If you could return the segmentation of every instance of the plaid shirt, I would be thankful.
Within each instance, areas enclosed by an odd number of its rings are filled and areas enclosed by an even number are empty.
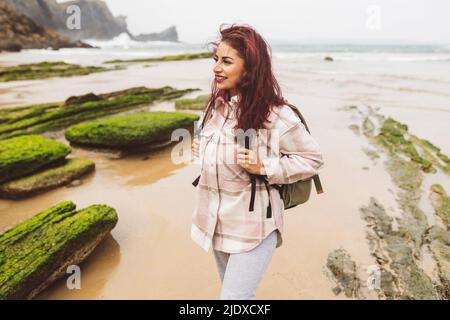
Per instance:
[[[266,218],[266,211],[269,201],[269,195],[263,182],[256,179],[256,191],[254,211],[249,211],[251,188],[250,175],[237,163],[236,150],[236,132],[233,128],[236,123],[235,113],[237,105],[237,96],[233,96],[228,104],[221,97],[216,100],[211,117],[206,123],[199,137],[199,151],[201,167],[201,174],[197,189],[195,206],[192,218],[191,239],[207,252],[211,246],[216,250],[231,253],[245,252],[254,248],[273,231],[277,229],[277,249],[282,243],[284,205],[278,190],[273,187],[269,187],[272,210],[272,218]],[[270,123],[266,125],[267,130],[258,130],[255,136],[252,150],[256,151],[264,167],[262,174],[266,174],[269,184],[285,184],[308,178],[318,173],[323,165],[322,155],[316,142],[307,131],[295,113],[287,105],[274,108],[269,117]],[[228,119],[219,112],[229,112]]]

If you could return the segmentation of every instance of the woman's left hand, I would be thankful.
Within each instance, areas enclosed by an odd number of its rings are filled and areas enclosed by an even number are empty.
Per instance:
[[[252,150],[247,149],[242,147],[238,147],[237,152],[237,163],[244,169],[250,173],[259,175],[261,174],[265,174],[264,168],[263,164],[259,161],[257,154],[257,153]]]

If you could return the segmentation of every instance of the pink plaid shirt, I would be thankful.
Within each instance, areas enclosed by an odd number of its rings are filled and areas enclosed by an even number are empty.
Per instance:
[[[208,253],[211,246],[216,250],[231,253],[245,252],[254,248],[273,231],[277,229],[277,249],[282,243],[284,205],[278,190],[273,187],[269,188],[272,211],[272,218],[266,218],[266,211],[269,201],[269,195],[263,182],[256,179],[256,191],[254,211],[249,211],[251,188],[250,176],[236,161],[236,132],[233,128],[236,123],[235,113],[237,104],[237,96],[233,96],[228,104],[221,97],[216,100],[211,117],[206,123],[200,135],[199,160],[201,164],[200,179],[197,187],[195,207],[192,215],[191,238]],[[258,130],[254,139],[253,150],[257,153],[264,166],[264,171],[270,184],[285,184],[308,178],[318,173],[323,166],[323,160],[318,144],[306,130],[298,117],[289,106],[275,107],[269,117],[270,122],[266,126],[267,130]],[[222,115],[221,111],[226,115],[229,110],[228,120]]]

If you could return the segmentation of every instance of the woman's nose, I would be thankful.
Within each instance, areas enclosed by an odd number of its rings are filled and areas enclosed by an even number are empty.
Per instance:
[[[214,68],[213,69],[214,73],[219,73],[223,70],[222,69],[219,64],[215,64]]]

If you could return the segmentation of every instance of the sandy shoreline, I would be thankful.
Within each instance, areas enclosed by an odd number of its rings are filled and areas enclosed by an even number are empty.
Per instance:
[[[421,92],[397,91],[350,84],[337,84],[326,74],[304,72],[307,66],[300,64],[295,71],[286,61],[280,61],[276,66],[285,95],[293,104],[300,106],[313,135],[323,150],[325,165],[321,178],[325,193],[320,195],[313,193],[309,202],[286,212],[284,243],[276,252],[257,294],[257,299],[346,299],[343,295],[335,296],[331,290],[333,284],[324,273],[327,256],[330,252],[341,247],[345,248],[360,266],[367,267],[374,264],[366,239],[365,223],[357,210],[373,196],[382,202],[391,216],[399,216],[392,183],[380,160],[374,163],[363,153],[364,139],[355,135],[347,128],[351,123],[349,115],[339,110],[342,106],[367,104],[380,107],[380,113],[392,116],[410,126],[410,131],[433,142],[446,154],[450,154],[450,143],[447,138],[450,119],[450,107],[441,96]],[[170,148],[150,155],[149,159],[144,160],[145,154],[116,160],[107,159],[104,155],[73,148],[72,156],[82,155],[96,161],[96,172],[84,178],[81,186],[74,188],[60,188],[26,200],[18,201],[0,200],[0,230],[18,223],[35,213],[63,200],[72,200],[81,208],[94,203],[105,203],[115,208],[120,216],[118,225],[82,266],[82,290],[70,290],[66,289],[64,280],[57,282],[38,298],[50,299],[217,299],[219,295],[219,279],[211,253],[206,254],[190,240],[190,225],[195,190],[191,183],[200,170],[196,164],[176,165],[170,161]],[[202,93],[209,91],[211,76],[209,59],[152,64],[148,69],[139,64],[123,70],[72,78],[0,83],[0,107],[65,100],[69,96],[92,92],[100,93],[144,85],[150,87],[169,85],[179,89],[200,88]],[[450,190],[449,177],[436,176],[445,189]],[[395,88],[407,86],[412,80],[396,80]],[[150,108],[155,110],[172,108],[168,102]],[[433,108],[409,108],[413,100],[418,107],[430,104]],[[362,280],[368,278],[362,267],[358,272]],[[339,64],[322,68],[343,68]],[[368,81],[374,83],[381,80],[374,77]],[[447,89],[450,84],[440,84]]]

